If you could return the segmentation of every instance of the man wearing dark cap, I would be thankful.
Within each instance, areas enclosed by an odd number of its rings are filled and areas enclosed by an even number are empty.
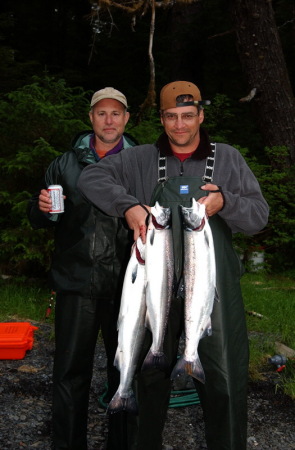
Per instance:
[[[134,232],[134,240],[140,236],[145,242],[147,210],[158,201],[163,207],[171,207],[174,253],[175,284],[164,346],[164,351],[169,361],[171,372],[176,362],[179,339],[183,330],[183,316],[184,302],[182,286],[183,267],[182,228],[179,217],[179,205],[191,206],[192,197],[204,204],[213,236],[217,271],[216,289],[220,300],[215,302],[211,316],[212,334],[200,340],[198,351],[205,374],[205,384],[194,379],[204,413],[207,447],[211,450],[245,450],[247,433],[247,406],[248,344],[243,303],[240,286],[241,269],[239,260],[232,246],[232,233],[239,232],[250,235],[258,232],[266,225],[268,218],[268,206],[262,195],[258,182],[238,150],[226,144],[212,143],[201,125],[204,120],[203,105],[210,103],[202,100],[199,89],[192,82],[178,81],[165,85],[160,94],[160,115],[164,130],[156,144],[139,146],[86,168],[80,178],[79,187],[89,200],[108,214],[118,217],[125,217],[129,226]],[[162,446],[162,435],[170,394],[170,375],[160,371],[157,367],[147,371],[140,372],[142,362],[151,342],[150,332],[146,331],[146,340],[135,381],[139,410],[136,422],[136,433],[132,435],[130,449],[160,450]]]
[[[117,343],[117,317],[120,301],[123,276],[130,253],[130,233],[124,220],[107,215],[87,202],[77,189],[77,182],[83,168],[98,162],[135,145],[132,139],[123,132],[129,118],[126,96],[110,86],[93,93],[89,115],[93,129],[80,133],[74,138],[71,149],[54,160],[47,169],[40,191],[33,196],[29,203],[28,215],[33,228],[55,227],[55,247],[51,270],[51,288],[56,291],[55,326],[55,340],[56,344],[53,375],[53,437],[54,449],[87,450],[87,425],[89,393],[92,375],[94,353],[99,331],[101,329],[107,356],[108,391],[105,401],[114,394],[118,385],[119,375],[113,364]],[[51,202],[47,189],[48,185],[62,185],[65,197],[63,214],[50,214]],[[117,449],[115,441],[120,442],[120,434],[113,419],[110,427],[109,444],[107,448]]]

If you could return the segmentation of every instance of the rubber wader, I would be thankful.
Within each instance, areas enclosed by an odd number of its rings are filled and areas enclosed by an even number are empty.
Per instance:
[[[112,301],[108,298],[103,298],[96,294],[96,287],[100,284],[94,282],[91,297],[83,296],[73,293],[57,294],[55,317],[55,335],[57,344],[55,354],[53,375],[54,379],[53,394],[53,433],[54,449],[87,450],[87,428],[89,395],[93,366],[93,361],[99,330],[101,330],[107,354],[107,368],[109,391],[110,398],[116,392],[119,382],[119,372],[111,363],[114,359],[117,346],[116,330],[117,310],[117,302]],[[120,448],[121,443],[126,434],[124,425],[126,418],[121,415],[115,415],[109,418],[108,449]]]
[[[215,214],[209,221],[213,233],[217,271],[217,290],[219,301],[215,301],[212,316],[212,335],[201,339],[199,346],[199,356],[205,372],[206,380],[204,385],[194,379],[204,413],[206,440],[209,450],[246,450],[247,414],[248,343],[244,309],[240,286],[240,280],[242,269],[239,259],[233,248],[231,230],[219,216]],[[151,343],[150,336],[146,341],[135,384],[139,403],[139,416],[129,422],[131,434],[129,445],[129,449],[162,450],[162,434],[169,402],[171,385],[169,375],[155,369],[145,372],[140,372],[140,366]],[[192,196],[197,200],[207,194],[199,187],[209,181],[205,172],[204,177],[174,177],[158,183],[153,194],[151,205],[158,201],[161,206],[172,208],[173,233],[175,257],[175,272],[177,280],[181,279],[182,265],[182,228],[178,205],[191,206]],[[172,368],[176,362],[179,339],[183,329],[183,298],[177,293],[173,296],[164,346],[164,350]]]

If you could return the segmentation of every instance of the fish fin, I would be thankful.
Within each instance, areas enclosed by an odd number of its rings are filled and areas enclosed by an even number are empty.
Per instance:
[[[154,227],[151,231],[150,236],[150,244],[153,245],[154,243],[155,231]]]
[[[205,228],[204,235],[204,236],[207,247],[210,247],[210,243],[207,231]]]
[[[110,402],[107,409],[107,414],[113,414],[118,412],[123,411],[136,415],[138,414],[138,408],[134,393],[130,393],[132,394],[128,397],[126,398],[121,397],[118,391],[117,391]]]
[[[145,323],[145,327],[151,332],[152,332],[150,322],[149,317],[150,316],[146,315]]]
[[[117,349],[114,360],[113,364],[119,371],[121,366],[120,363],[120,353],[118,347]]]
[[[215,289],[215,293],[214,300],[218,302],[220,302],[220,300],[218,292],[216,288]]]
[[[137,277],[138,265],[139,264],[136,264],[133,269],[132,272],[131,276],[132,282],[132,284],[134,284]]]
[[[198,356],[195,361],[186,361],[182,356],[177,362],[172,372],[170,377],[171,379],[172,380],[183,374],[187,374],[191,376],[197,380],[203,383],[205,383],[205,374],[200,360]]]
[[[168,370],[169,365],[168,360],[165,354],[163,353],[154,354],[150,349],[142,365],[141,370],[142,371],[148,370],[149,369],[154,368],[167,372]]]
[[[123,352],[119,346],[118,344],[116,351],[114,359],[113,366],[117,368],[120,372],[123,363],[124,355],[123,357]]]
[[[212,330],[211,317],[209,317],[208,321],[205,327],[204,328],[200,338],[201,339],[207,336],[211,336],[212,334]]]

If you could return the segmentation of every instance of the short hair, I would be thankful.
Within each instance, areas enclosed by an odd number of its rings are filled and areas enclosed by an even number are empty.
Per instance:
[[[180,95],[176,97],[176,102],[179,103],[191,102],[194,101],[194,97],[192,95],[188,94],[183,94],[185,95]],[[200,105],[195,105],[197,108],[198,112],[199,112],[204,108]]]

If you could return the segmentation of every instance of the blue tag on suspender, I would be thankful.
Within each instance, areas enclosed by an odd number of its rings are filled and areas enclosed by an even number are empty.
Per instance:
[[[180,185],[180,188],[179,193],[182,194],[188,194],[189,192],[189,185]]]

